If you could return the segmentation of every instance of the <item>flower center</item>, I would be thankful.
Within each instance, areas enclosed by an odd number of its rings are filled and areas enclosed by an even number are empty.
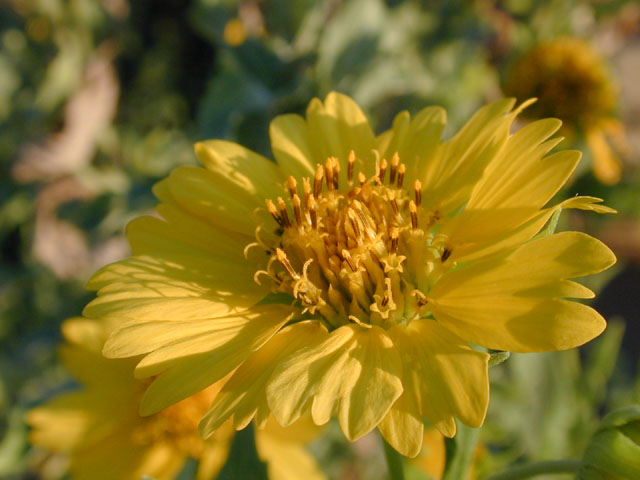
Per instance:
[[[302,178],[302,193],[298,189],[298,182],[291,176],[287,182],[293,216],[289,212],[287,204],[281,197],[266,202],[269,211],[279,226],[277,245],[266,248],[270,257],[266,269],[256,272],[256,282],[261,274],[265,274],[274,282],[273,291],[288,293],[295,298],[303,313],[322,317],[331,329],[352,322],[364,325],[378,325],[385,328],[428,315],[428,291],[443,269],[442,263],[448,255],[443,242],[435,233],[439,216],[437,210],[423,207],[421,183],[417,179],[409,189],[404,187],[405,167],[396,153],[389,163],[386,159],[376,162],[376,174],[369,179],[361,172],[355,172],[356,157],[352,151],[347,160],[347,186],[339,185],[340,162],[334,157],[328,158],[324,166],[318,165],[315,178]]]
[[[200,458],[204,445],[204,440],[198,435],[198,425],[202,417],[209,407],[217,390],[214,390],[210,387],[173,405],[151,416],[141,418],[142,422],[134,432],[134,438],[140,445],[148,445],[162,443],[168,443],[178,450],[194,458]],[[232,435],[232,430],[223,434]]]

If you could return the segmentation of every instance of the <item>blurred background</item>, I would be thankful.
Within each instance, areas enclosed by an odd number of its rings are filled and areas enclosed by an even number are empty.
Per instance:
[[[28,446],[24,411],[74,384],[56,357],[60,322],[79,313],[90,296],[82,287],[95,269],[129,254],[123,232],[127,221],[154,208],[151,186],[179,164],[195,164],[192,142],[208,138],[228,138],[269,156],[268,123],[276,114],[303,111],[310,99],[336,89],[352,96],[370,117],[377,131],[388,128],[394,115],[404,108],[413,113],[430,104],[443,105],[450,115],[446,134],[452,134],[480,105],[505,95],[540,99],[519,122],[552,115],[564,120],[562,148],[579,148],[585,153],[578,171],[561,196],[590,195],[599,197],[620,213],[607,216],[572,212],[563,216],[561,229],[579,229],[602,239],[618,254],[617,267],[587,281],[600,294],[594,304],[610,323],[603,336],[578,351],[513,356],[492,370],[492,402],[475,460],[476,479],[516,461],[580,456],[604,412],[640,401],[638,370],[640,343],[640,3],[622,0],[298,0],[163,0],[3,0],[0,9],[0,479],[59,479],[64,469],[48,453]],[[339,479],[384,479],[385,466],[377,436],[349,445],[334,428],[311,446],[328,476]],[[440,474],[424,457],[410,464],[409,479]]]

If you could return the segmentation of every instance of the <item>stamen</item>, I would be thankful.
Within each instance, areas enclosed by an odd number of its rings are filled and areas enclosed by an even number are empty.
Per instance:
[[[265,202],[268,210],[269,212],[280,226],[282,227],[283,225],[283,221],[281,217],[280,217],[273,201],[269,199],[268,198]]]
[[[388,191],[387,192],[387,198],[392,208],[393,213],[397,218],[399,215],[399,209],[395,196],[395,192],[390,190]]]
[[[282,249],[276,247],[276,255],[278,260],[287,271],[293,279],[298,280],[300,277],[295,271],[290,263],[286,254]]]
[[[421,187],[422,189],[420,180],[415,180],[414,184],[415,202],[418,207],[421,205],[422,196]]]
[[[302,220],[301,203],[299,196],[295,193],[294,193],[292,197],[292,199],[293,207],[297,225],[299,230],[301,230],[303,226]]]
[[[319,164],[318,163],[314,180],[314,196],[319,198],[320,194],[321,196],[322,189],[323,174],[324,175],[323,167]]]
[[[390,176],[389,180],[389,184],[392,185],[395,183],[397,171],[399,163],[399,156],[397,152],[392,156],[391,163]]]
[[[382,159],[381,163],[380,164],[379,173],[378,177],[381,184],[384,184],[384,182],[387,166],[388,168],[388,163],[386,159]]]
[[[412,199],[409,203],[409,209],[410,211],[412,228],[417,230],[418,224],[417,207],[413,200]]]
[[[353,176],[356,158],[355,153],[352,149],[349,154],[348,159],[347,178],[349,186],[351,186],[353,182]]]
[[[280,197],[278,197],[277,200],[280,213],[280,217],[282,218],[282,223],[281,225],[285,228],[291,227],[291,222],[290,222],[288,214],[284,200]]]
[[[311,195],[311,190],[310,179],[307,177],[303,177],[303,181],[304,201],[305,205],[307,205],[309,196]]]
[[[333,191],[335,187],[334,178],[333,157],[328,157],[325,163],[325,173],[327,186],[329,191]]]
[[[404,163],[403,163],[398,166],[397,189],[401,189],[403,185],[404,175],[405,175],[406,167]]]
[[[443,262],[444,263],[450,256],[452,252],[450,248],[445,247],[441,255],[441,262]]]
[[[342,257],[352,271],[354,272],[358,271],[355,263],[348,250],[344,249],[343,249],[341,253]]]
[[[313,229],[317,229],[317,220],[316,203],[315,198],[312,194],[308,196],[306,202],[306,208],[309,215],[311,224]]]
[[[428,300],[424,293],[418,290],[412,290],[411,295],[416,297],[417,299],[418,306],[423,306],[427,304]]]
[[[339,182],[340,164],[337,158],[333,157],[333,165],[334,175],[333,179],[335,191],[339,189]]]
[[[399,243],[399,230],[397,227],[393,227],[395,228],[392,228],[390,233],[391,245],[391,250],[390,248],[392,254],[397,252]]]
[[[364,173],[363,172],[359,172],[358,175],[358,180],[360,184],[361,187],[365,185],[366,181],[366,177]]]
[[[297,192],[297,183],[294,177],[293,176],[289,176],[287,180],[287,185],[289,193],[292,198]]]

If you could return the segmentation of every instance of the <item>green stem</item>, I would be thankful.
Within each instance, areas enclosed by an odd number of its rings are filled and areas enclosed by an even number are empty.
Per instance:
[[[568,460],[558,460],[544,461],[521,466],[517,466],[505,471],[486,478],[486,480],[516,480],[525,479],[539,475],[546,474],[575,473],[582,467],[582,460]]]
[[[403,458],[401,454],[400,454],[390,445],[381,437],[388,469],[389,475],[390,480],[404,480],[405,476],[404,477]]]
[[[462,480],[468,478],[468,473],[473,460],[474,454],[480,433],[480,429],[469,427],[457,421],[457,432],[455,438],[445,438],[446,458],[446,464],[443,476],[443,480]]]

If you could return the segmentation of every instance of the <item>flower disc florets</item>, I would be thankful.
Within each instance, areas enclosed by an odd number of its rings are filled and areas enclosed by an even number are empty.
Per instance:
[[[278,225],[279,244],[267,249],[270,256],[267,270],[257,271],[256,280],[264,273],[274,281],[274,290],[290,294],[299,301],[304,313],[322,316],[330,329],[350,322],[387,327],[427,315],[427,299],[424,292],[437,274],[438,267],[448,254],[443,243],[438,244],[431,230],[438,213],[422,208],[422,187],[418,179],[407,189],[404,184],[405,167],[396,153],[389,162],[385,159],[377,162],[375,175],[368,179],[362,172],[355,172],[356,157],[352,150],[347,161],[346,186],[339,183],[340,162],[334,157],[329,157],[324,166],[318,165],[314,179],[303,177],[301,192],[295,178],[291,175],[287,181],[291,207],[279,196],[275,202],[268,198],[266,206]]]

